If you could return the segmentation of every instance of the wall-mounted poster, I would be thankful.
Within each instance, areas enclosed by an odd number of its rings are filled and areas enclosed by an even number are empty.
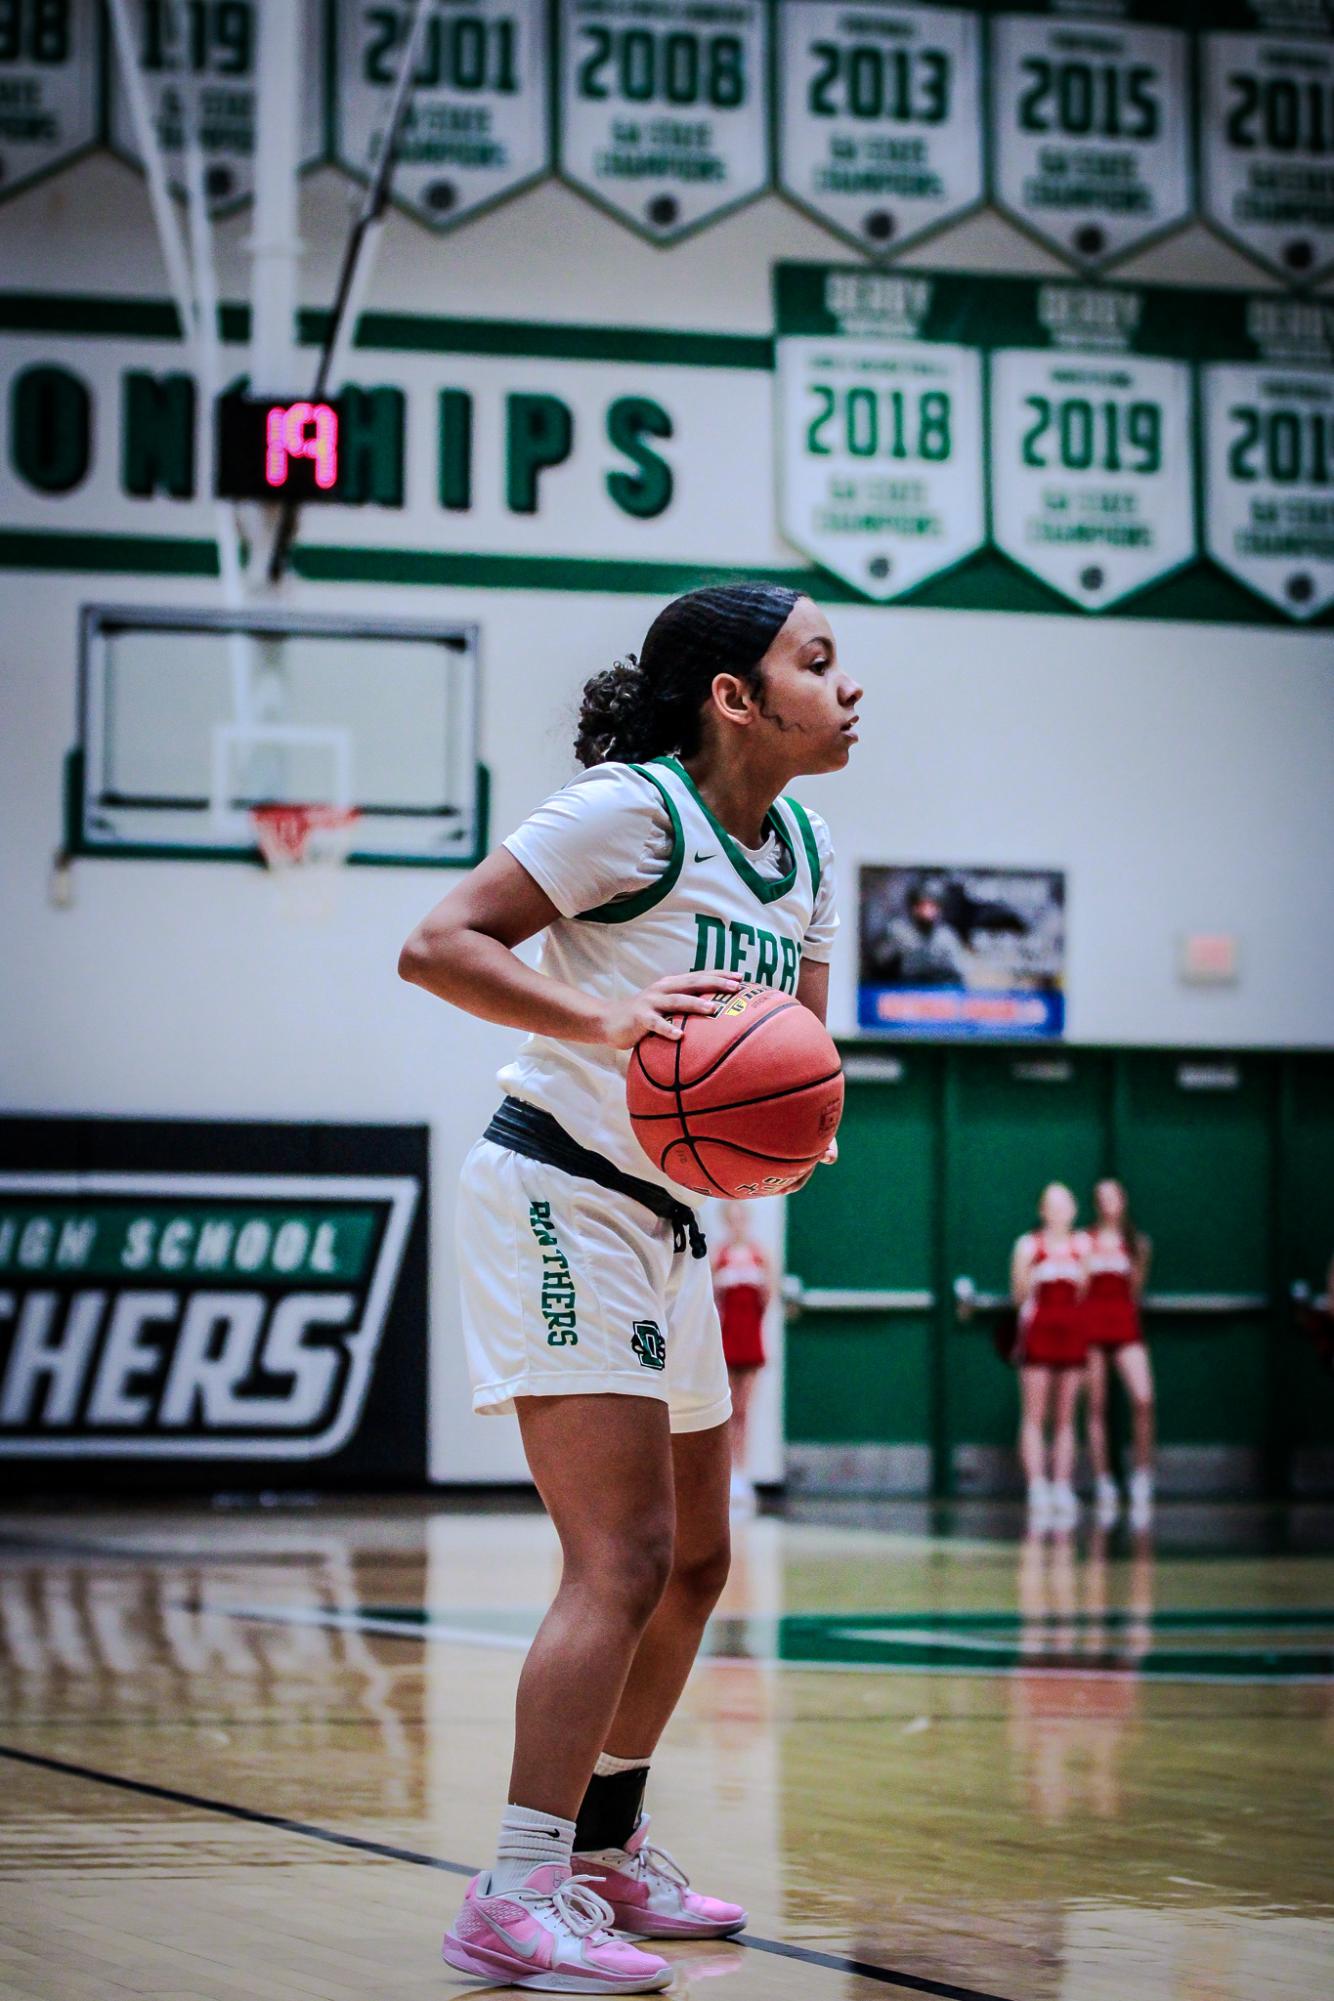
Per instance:
[[[1310,282],[1334,264],[1334,7],[1329,0],[1210,0],[1200,41],[1202,207],[1215,228],[1292,282]]]
[[[1065,877],[1060,871],[943,865],[863,866],[859,873],[859,966],[858,1019],[860,1028],[901,1036],[1002,1039],[1059,1037],[1064,1029]]]
[[[188,131],[197,133],[202,154],[205,190],[210,210],[216,214],[230,211],[253,196],[257,106],[258,0],[225,0],[225,4],[174,6],[167,0],[130,0],[130,15],[138,61],[158,139],[166,155],[168,179],[177,195],[185,195],[185,148]],[[300,157],[302,166],[314,165],[323,157],[322,118],[325,10],[320,0],[298,0],[303,9],[303,42],[307,55],[301,77]],[[138,166],[143,165],[137,134],[118,64],[113,64],[110,131],[112,148]]]
[[[430,227],[445,230],[542,176],[551,165],[547,14],[545,0],[435,0],[423,33],[413,90],[398,141],[393,183],[394,201]],[[349,0],[337,13],[331,149],[339,164],[362,179],[378,168],[385,118],[415,8],[408,0],[389,6]]]
[[[1220,302],[1211,345],[1220,358],[1203,367],[1206,540],[1212,560],[1293,618],[1308,620],[1334,602],[1334,306],[1277,295],[1234,295]]]
[[[765,0],[559,0],[561,136],[561,170],[565,178],[655,243],[671,243],[761,193],[769,181],[769,10]]]
[[[977,349],[942,339],[934,319],[935,285],[925,277],[787,265],[777,271],[780,520],[787,539],[870,599],[887,602],[953,566],[979,547],[985,535],[981,361]]]
[[[0,9],[0,199],[69,163],[96,143],[99,119],[101,9],[95,0],[45,0],[45,4],[22,4],[22,0],[8,0]]]
[[[1001,12],[991,22],[991,107],[996,201],[1034,234],[1085,268],[1096,268],[1178,225],[1191,210],[1188,36],[1180,23],[1181,7],[1166,0],[1104,0],[1086,7],[1040,3]]]
[[[807,0],[778,9],[779,171],[784,193],[870,254],[895,254],[906,244],[979,204],[983,193],[982,128],[980,101],[981,17],[954,6],[901,4],[901,0]]]

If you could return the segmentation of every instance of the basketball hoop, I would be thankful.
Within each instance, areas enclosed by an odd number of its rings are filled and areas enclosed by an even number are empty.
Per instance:
[[[320,804],[277,802],[252,807],[247,814],[263,861],[279,887],[284,905],[291,914],[313,917],[327,916],[335,901],[339,869],[347,862],[359,809]]]

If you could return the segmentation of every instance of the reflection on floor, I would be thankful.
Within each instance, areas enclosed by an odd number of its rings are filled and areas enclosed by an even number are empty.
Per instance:
[[[887,1989],[1014,2001],[1305,2000],[1334,1987],[1334,1902],[1329,1867],[1334,1698],[1334,1519],[1327,1510],[1166,1508],[1154,1534],[1027,1539],[1012,1509],[804,1504],[798,1514],[743,1523],[728,1591],[650,1782],[655,1832],[705,1886],[748,1902],[748,1942],[672,1950],[680,1994],[716,1977],[734,2001],[858,2001]],[[549,1525],[529,1508],[388,1502],[254,1509],[15,1510],[0,1522],[0,2000],[105,2001],[120,1988],[166,1997],[455,1996],[469,1989],[434,1956],[464,1870],[486,1860],[503,1791],[515,1677],[559,1564]]]

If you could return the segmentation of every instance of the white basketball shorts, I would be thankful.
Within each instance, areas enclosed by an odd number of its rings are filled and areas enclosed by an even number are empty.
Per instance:
[[[464,1330],[476,1413],[509,1413],[519,1396],[609,1393],[653,1398],[667,1403],[672,1432],[702,1431],[727,1422],[731,1402],[708,1261],[673,1249],[673,1227],[634,1200],[483,1139],[474,1144],[463,1168],[456,1222]]]

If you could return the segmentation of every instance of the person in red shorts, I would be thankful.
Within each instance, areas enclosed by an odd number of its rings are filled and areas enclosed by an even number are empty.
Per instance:
[[[1076,1453],[1075,1416],[1087,1358],[1086,1318],[1083,1308],[1088,1238],[1074,1228],[1078,1207],[1070,1188],[1054,1181],[1043,1192],[1039,1206],[1041,1227],[1018,1238],[1012,1256],[1011,1291],[1019,1316],[1019,1362],[1021,1382],[1020,1454],[1027,1485],[1029,1513],[1034,1526],[1070,1527],[1077,1520],[1078,1506],[1073,1484]],[[1052,1433],[1050,1478],[1047,1469],[1046,1428],[1050,1417]]]
[[[763,1318],[771,1293],[769,1256],[750,1233],[751,1220],[745,1202],[726,1203],[722,1211],[726,1238],[713,1257],[713,1283],[721,1321],[723,1350],[732,1398],[730,1441],[732,1461],[730,1503],[733,1514],[750,1514],[755,1510],[755,1492],[748,1474],[748,1416],[755,1383],[766,1358],[763,1343]]]
[[[1088,1276],[1085,1311],[1089,1348],[1087,1366],[1089,1448],[1096,1481],[1096,1504],[1099,1522],[1109,1527],[1119,1514],[1120,1495],[1109,1465],[1106,1418],[1110,1364],[1121,1377],[1131,1403],[1133,1465],[1128,1487],[1131,1525],[1143,1528],[1151,1518],[1153,1497],[1154,1387],[1150,1361],[1143,1340],[1139,1304],[1146,1280],[1151,1251],[1150,1240],[1135,1227],[1124,1188],[1116,1179],[1104,1179],[1094,1188],[1095,1222],[1089,1235]]]

